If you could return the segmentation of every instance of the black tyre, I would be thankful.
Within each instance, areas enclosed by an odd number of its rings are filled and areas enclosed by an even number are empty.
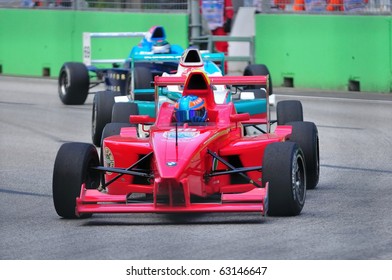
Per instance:
[[[133,100],[132,85],[132,76],[131,71],[129,71],[126,79],[127,79],[126,81],[125,92],[121,94],[124,95],[128,96],[131,100]]]
[[[138,107],[136,103],[126,102],[119,102],[121,103],[116,103],[113,105],[111,121],[115,123],[129,123],[129,116],[132,115],[138,115]]]
[[[268,145],[264,153],[263,159],[262,180],[264,188],[266,183],[269,182],[268,195],[268,205],[267,214],[271,216],[292,216],[299,215],[304,205],[306,196],[306,168],[304,156],[302,151],[296,143],[290,142],[280,142]]]
[[[101,145],[103,144],[103,140],[108,137],[111,136],[116,135],[120,135],[121,129],[121,128],[126,127],[130,127],[135,126],[129,123],[117,123],[111,122],[113,123],[108,123],[105,127],[102,134]]]
[[[152,82],[153,80],[153,76],[150,68],[142,66],[136,66],[134,69],[134,88],[137,89],[149,89],[153,88]],[[144,94],[139,94],[135,95],[135,100],[152,101],[154,100],[154,94],[150,93],[142,93]]]
[[[246,76],[250,76],[265,75],[269,75],[268,83],[269,91],[269,95],[271,95],[273,94],[273,90],[272,79],[269,70],[267,66],[263,64],[252,64],[245,67],[243,75]],[[265,88],[264,85],[263,88]]]
[[[280,125],[284,125],[290,122],[303,121],[303,111],[301,102],[296,100],[286,100],[284,101],[279,101],[277,104],[276,110],[277,118],[277,124]]]
[[[102,132],[106,124],[111,122],[113,105],[114,105],[115,101],[114,97],[120,94],[109,91],[96,92],[93,103],[92,116],[92,142],[98,147],[100,147]]]
[[[90,167],[99,166],[99,160],[96,148],[92,144],[80,143],[65,143],[60,148],[56,157],[54,167],[52,187],[54,206],[58,215],[66,219],[83,218],[91,217],[91,214],[84,214],[77,216],[75,212],[76,202],[76,198],[79,197],[82,184],[85,183],[87,189],[95,189],[99,187],[100,183],[100,175],[98,171],[91,170]]]
[[[128,123],[119,123],[111,122],[113,123],[108,123],[104,128],[102,134],[102,136],[100,146],[103,147],[103,143],[104,139],[110,136],[116,135],[120,135],[121,129],[121,128],[125,127],[129,127],[133,126],[132,124]],[[101,159],[101,164],[104,165],[104,157],[103,159],[104,152],[102,148],[101,149],[100,157]],[[102,176],[102,179],[104,183],[104,176]]]
[[[84,103],[88,95],[89,89],[89,77],[88,70],[83,63],[73,62],[67,62],[61,67],[59,75],[58,84],[58,90],[59,96],[64,105],[80,105]]]
[[[296,142],[300,147],[304,153],[306,165],[306,169],[307,189],[313,189],[317,186],[319,179],[320,166],[319,161],[319,143],[318,130],[315,124],[311,122],[293,122],[287,124],[292,126],[292,133],[290,137],[290,141]]]
[[[254,92],[255,98],[258,99],[265,99],[266,97],[266,92],[260,89],[255,89]]]

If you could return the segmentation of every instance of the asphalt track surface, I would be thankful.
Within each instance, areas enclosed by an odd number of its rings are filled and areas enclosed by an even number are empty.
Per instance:
[[[298,99],[302,101],[305,119],[316,123],[319,129],[321,164],[321,177],[317,189],[307,192],[307,199],[302,214],[296,217],[263,217],[257,213],[177,215],[155,214],[96,214],[91,219],[79,220],[64,220],[57,216],[53,206],[51,188],[54,159],[61,144],[70,141],[90,142],[92,95],[83,106],[63,106],[57,95],[57,81],[48,79],[16,78],[0,76],[0,259],[22,260],[113,259],[117,260],[150,259],[172,260],[177,259],[228,259],[301,260],[324,259],[329,260],[392,259],[392,217],[391,212],[392,190],[392,95],[374,94],[304,91],[276,88],[277,100]]]

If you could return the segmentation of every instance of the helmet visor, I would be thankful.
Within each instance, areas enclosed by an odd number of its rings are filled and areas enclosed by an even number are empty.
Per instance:
[[[179,110],[175,112],[175,116],[177,121],[180,122],[201,122],[205,121],[205,108],[201,108],[203,109],[195,110]]]

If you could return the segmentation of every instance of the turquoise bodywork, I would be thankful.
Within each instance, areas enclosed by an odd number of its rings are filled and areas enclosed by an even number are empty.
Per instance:
[[[237,113],[248,113],[252,116],[268,112],[267,111],[267,99],[262,98],[247,100],[232,100],[231,95],[226,102],[233,101],[236,109]],[[136,100],[132,102],[138,103],[139,115],[148,115],[155,118],[156,114],[155,102],[151,101],[142,101]],[[160,94],[167,97],[172,100],[178,99],[181,95],[177,92],[162,91]],[[135,90],[135,95],[139,93],[144,93],[148,92],[153,94],[154,90],[152,88],[147,90]]]

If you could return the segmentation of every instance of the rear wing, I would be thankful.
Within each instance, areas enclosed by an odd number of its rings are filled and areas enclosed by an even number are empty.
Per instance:
[[[268,75],[264,76],[209,76],[210,84],[215,85],[231,85],[235,86],[246,85],[257,85],[269,87],[268,86]],[[155,76],[154,81],[156,86],[180,85],[184,85],[187,79],[187,76],[180,76],[176,77],[170,76],[171,77],[163,76]],[[267,91],[268,93],[268,87]]]
[[[135,62],[174,62],[178,63],[180,60],[182,55],[176,54],[134,54],[131,58],[125,59],[127,60],[125,61],[130,63],[132,70]],[[201,56],[204,62],[207,61],[217,62],[221,65],[221,69],[223,67],[225,59],[225,57],[224,53],[217,53],[201,52]]]
[[[88,66],[95,64],[104,63],[122,63],[126,60],[124,58],[120,59],[92,59],[92,51],[91,44],[92,38],[128,38],[143,37],[148,33],[146,32],[96,32],[92,33],[88,32],[83,32],[83,63]]]

